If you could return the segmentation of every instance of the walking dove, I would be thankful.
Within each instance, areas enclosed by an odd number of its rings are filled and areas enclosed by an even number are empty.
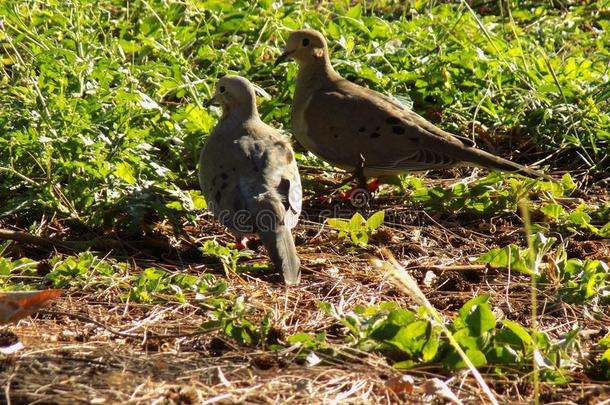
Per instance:
[[[288,59],[296,60],[299,67],[292,109],[292,129],[297,140],[307,149],[333,165],[355,173],[362,185],[367,177],[394,175],[410,171],[437,169],[469,164],[504,171],[517,172],[532,177],[542,177],[553,180],[547,175],[476,148],[469,139],[445,132],[414,112],[406,109],[390,98],[373,90],[365,88],[344,79],[331,66],[327,43],[323,35],[313,30],[293,31],[286,42],[285,50],[277,60],[276,65]]]
[[[291,231],[296,224],[301,210],[302,198],[301,182],[291,145],[275,129],[262,122],[257,111],[254,87],[248,80],[238,76],[224,76],[217,84],[214,96],[206,105],[216,103],[222,106],[223,114],[203,147],[200,157],[199,180],[203,193],[214,216],[237,236],[256,234],[261,238],[277,270],[282,274],[287,285],[297,285],[300,280],[300,265]]]

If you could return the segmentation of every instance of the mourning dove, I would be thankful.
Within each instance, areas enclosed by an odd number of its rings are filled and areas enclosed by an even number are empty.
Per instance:
[[[223,114],[207,140],[200,155],[199,182],[209,207],[217,219],[225,225],[237,236],[256,234],[261,238],[277,270],[282,274],[287,285],[298,285],[300,278],[300,263],[290,230],[296,226],[301,209],[302,199],[301,181],[292,149],[288,141],[273,128],[261,121],[257,111],[254,87],[248,80],[238,76],[225,76],[218,81],[214,96],[206,105],[217,103],[222,106]]]
[[[551,178],[544,174],[476,148],[469,139],[445,132],[414,112],[403,108],[400,104],[383,94],[347,81],[334,70],[330,62],[327,43],[323,35],[313,30],[299,30],[291,33],[286,43],[285,50],[277,60],[276,65],[288,59],[296,60],[299,67],[292,109],[292,127],[295,138],[307,149],[337,167],[355,172],[361,183],[368,177],[400,174],[411,171],[437,169],[469,164],[504,171],[517,172],[533,177]]]

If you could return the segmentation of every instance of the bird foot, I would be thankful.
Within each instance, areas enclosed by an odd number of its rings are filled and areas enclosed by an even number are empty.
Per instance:
[[[359,185],[348,190],[344,191],[336,190],[327,195],[322,195],[317,198],[320,202],[328,203],[334,199],[341,201],[349,201],[358,208],[367,206],[371,198],[372,193],[375,193],[379,188],[381,184],[380,179],[373,179],[367,183],[365,181],[363,185]],[[351,180],[353,180],[352,176]]]
[[[366,194],[370,195],[378,190],[381,184],[379,179],[373,179],[367,183],[360,184],[356,187],[350,189],[346,191],[343,191],[338,194],[339,199],[350,200],[354,198],[359,194]]]
[[[236,238],[236,240],[234,248],[235,249],[239,251],[245,250],[249,250],[249,248],[247,245],[250,240],[248,237],[245,236],[241,238]]]

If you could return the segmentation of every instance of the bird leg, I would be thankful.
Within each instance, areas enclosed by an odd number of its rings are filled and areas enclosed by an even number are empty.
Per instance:
[[[344,197],[350,200],[350,201],[355,208],[364,208],[368,207],[371,199],[371,193],[364,174],[364,168],[365,158],[361,153],[359,157],[359,162],[355,169],[354,177],[357,181],[357,186],[344,194]],[[378,187],[377,185],[375,189]]]
[[[361,153],[359,156],[359,162],[357,166],[356,165],[355,176],[356,180],[357,178],[358,183],[358,187],[364,190],[368,190],[367,185],[366,177],[364,175],[364,167],[365,159],[364,157]]]
[[[372,193],[378,190],[381,183],[378,178],[374,178],[370,181],[368,183],[364,174],[364,166],[365,158],[361,153],[359,162],[355,169],[355,171],[344,179],[338,184],[333,186],[333,188],[337,189],[355,180],[358,184],[354,187],[346,191],[339,191],[337,195],[339,200],[349,200],[359,207],[368,206]],[[324,201],[330,197],[324,196],[319,198]]]
[[[234,249],[239,250],[237,251],[248,250],[249,249],[247,245],[247,243],[251,240],[246,236],[242,236],[244,237],[236,237],[235,240],[236,240],[235,244]]]

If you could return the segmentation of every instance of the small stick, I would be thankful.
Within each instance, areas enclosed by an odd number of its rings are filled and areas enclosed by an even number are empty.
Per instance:
[[[40,246],[52,247],[56,247],[64,249],[71,249],[63,242],[53,238],[49,238],[41,237],[24,232],[16,231],[0,228],[0,239],[8,240],[12,240],[20,242],[34,244]]]
[[[475,264],[471,265],[458,265],[446,266],[424,265],[419,265],[407,268],[407,270],[416,269],[424,269],[436,271],[482,271],[487,269],[487,266],[482,264]]]

